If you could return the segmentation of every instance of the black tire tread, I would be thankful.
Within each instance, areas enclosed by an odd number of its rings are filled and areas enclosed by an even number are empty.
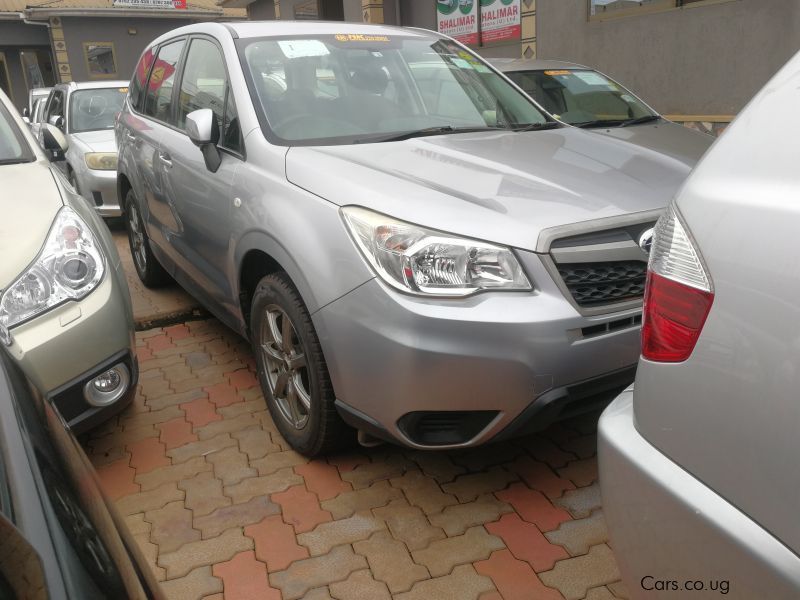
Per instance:
[[[139,226],[143,234],[146,260],[146,273],[141,273],[137,264],[130,242],[130,233],[128,230],[128,221],[126,217],[125,221],[126,231],[128,234],[130,250],[134,268],[139,278],[146,287],[152,289],[156,289],[164,286],[171,282],[172,278],[160,263],[151,250],[149,238],[145,229],[141,215],[142,213],[132,189],[129,189],[126,195],[125,202],[125,211],[128,212],[130,204],[137,204],[137,214],[139,222]]]
[[[352,444],[353,430],[343,422],[334,404],[335,396],[321,346],[306,306],[286,272],[278,272],[266,276],[259,281],[254,294],[252,305],[254,312],[259,303],[257,299],[261,294],[268,293],[270,287],[280,289],[293,305],[296,315],[292,315],[295,327],[304,329],[306,352],[313,360],[308,361],[309,369],[312,362],[316,367],[316,374],[319,387],[319,397],[322,401],[320,409],[319,432],[310,446],[293,448],[298,452],[308,457],[313,457],[332,453]],[[272,405],[268,400],[269,410],[280,431],[278,421],[283,417],[274,413]],[[256,335],[251,332],[253,342],[254,352],[258,352]],[[256,315],[252,314],[250,323],[256,323]],[[299,315],[299,319],[294,318]]]

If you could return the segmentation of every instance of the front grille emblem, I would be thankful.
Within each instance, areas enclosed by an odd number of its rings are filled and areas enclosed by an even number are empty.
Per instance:
[[[654,235],[654,228],[652,227],[643,232],[640,236],[638,242],[639,247],[646,253],[649,254],[652,246]]]

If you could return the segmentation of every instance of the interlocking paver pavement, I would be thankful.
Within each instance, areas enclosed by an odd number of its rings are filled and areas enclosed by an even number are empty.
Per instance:
[[[388,445],[370,449],[355,447],[339,455],[310,460],[292,451],[277,432],[256,383],[253,359],[247,343],[211,318],[136,333],[142,379],[133,406],[86,437],[84,443],[108,497],[115,502],[170,599],[237,600],[345,600],[393,598],[399,600],[603,600],[626,597],[607,538],[597,480],[595,416],[560,423],[536,436],[465,451],[428,453]]]

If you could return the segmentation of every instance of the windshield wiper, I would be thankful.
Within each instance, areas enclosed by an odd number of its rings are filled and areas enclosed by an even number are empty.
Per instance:
[[[361,138],[354,141],[355,144],[364,143],[375,143],[396,141],[400,141],[418,137],[457,133],[468,133],[473,132],[506,130],[505,128],[495,127],[456,127],[449,125],[424,128],[417,130],[381,137]]]
[[[24,158],[16,158],[0,159],[0,165],[7,165],[20,164],[24,163],[31,162],[31,160],[23,157]]]
[[[540,123],[533,123],[528,125],[518,126],[512,127],[511,129],[516,132],[538,131],[551,129],[558,128],[562,126],[559,122],[553,121],[547,121]]]
[[[647,115],[642,117],[626,120],[619,126],[624,127],[651,122],[653,121],[660,120],[661,117],[658,115]]]
[[[618,120],[594,120],[588,121],[575,123],[571,123],[573,126],[581,128],[608,127],[615,127],[620,126],[626,121]]]

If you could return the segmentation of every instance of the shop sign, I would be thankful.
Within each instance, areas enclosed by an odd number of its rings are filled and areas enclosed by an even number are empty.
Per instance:
[[[113,7],[124,8],[164,9],[173,10],[171,9],[183,10],[187,10],[187,0],[113,0]]]
[[[480,0],[481,6],[481,40],[483,44],[501,42],[519,39],[521,34],[520,0]]]
[[[454,38],[465,44],[472,45],[477,45],[479,40],[478,33],[478,13],[477,0],[437,0],[437,26],[439,32]]]

